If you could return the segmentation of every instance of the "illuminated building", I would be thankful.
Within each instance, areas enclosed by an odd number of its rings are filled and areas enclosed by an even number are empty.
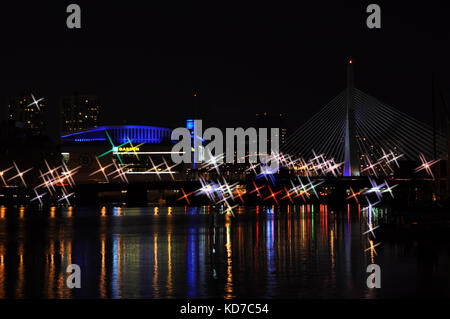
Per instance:
[[[81,142],[104,141],[108,140],[104,132],[107,130],[113,141],[119,144],[125,142],[129,139],[136,143],[161,143],[165,139],[170,140],[171,129],[151,126],[133,125],[121,125],[117,126],[103,126],[65,135],[61,137],[65,143],[72,142]]]
[[[62,124],[61,126],[62,132],[67,133],[76,132],[90,128],[96,128],[99,124],[99,116],[100,108],[98,98],[92,95],[80,95],[76,94],[71,96],[67,96],[63,98],[61,108],[61,114]]]
[[[102,126],[68,134],[61,136],[61,152],[63,159],[71,169],[76,167],[82,164],[82,168],[77,177],[85,181],[97,182],[101,181],[101,176],[89,176],[89,174],[98,169],[98,165],[97,158],[104,165],[110,164],[113,159],[122,165],[126,167],[125,174],[134,176],[155,174],[155,171],[151,171],[152,165],[159,165],[165,161],[171,166],[171,152],[173,144],[171,140],[172,129],[152,126],[134,125],[120,125],[118,126]]]
[[[36,98],[32,94],[9,98],[7,105],[7,119],[10,125],[19,129],[23,129],[31,135],[45,135],[46,126],[45,115],[46,106],[44,98]]]

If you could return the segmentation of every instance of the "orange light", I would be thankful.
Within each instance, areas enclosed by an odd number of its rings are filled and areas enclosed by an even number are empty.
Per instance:
[[[352,64],[352,60],[349,60],[349,64]]]

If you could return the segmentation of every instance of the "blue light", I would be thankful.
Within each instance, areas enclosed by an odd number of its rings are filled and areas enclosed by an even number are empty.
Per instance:
[[[118,144],[127,142],[129,139],[137,143],[162,143],[165,138],[170,138],[171,134],[171,129],[159,127],[149,126],[127,125],[123,125],[121,126],[103,126],[92,129],[65,135],[61,137],[65,142],[79,142],[102,141],[106,141],[105,131],[107,130],[110,134],[114,142]]]
[[[199,266],[197,262],[198,255],[197,252],[197,231],[195,227],[191,227],[188,229],[187,244],[186,242],[187,248],[187,253],[186,251],[187,259],[187,295],[189,298],[193,298],[197,297],[197,281],[196,274],[197,276]]]
[[[193,130],[194,128],[194,120],[190,119],[189,118],[186,122],[186,128],[189,130]]]
[[[111,289],[112,297],[117,299],[118,297],[119,299],[119,275],[120,260],[119,251],[118,235],[116,233],[114,236],[113,234],[112,252],[113,250],[112,257],[112,272],[111,285]]]
[[[77,142],[83,142],[98,141],[104,141],[107,139],[103,138],[78,138],[74,140]]]
[[[344,177],[350,177],[351,175],[350,169],[350,165],[346,162],[344,168]]]

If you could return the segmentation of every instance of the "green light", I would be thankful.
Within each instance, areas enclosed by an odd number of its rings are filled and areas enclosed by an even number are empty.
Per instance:
[[[131,143],[132,142],[128,139],[129,142],[126,142],[118,146],[115,146],[110,136],[107,131],[106,129],[105,132],[105,133],[107,137],[111,144],[112,148],[112,149],[96,157],[99,158],[103,156],[112,152],[112,153],[116,154],[121,164],[123,165],[123,162],[119,154],[118,153],[118,149],[123,146],[129,143]]]

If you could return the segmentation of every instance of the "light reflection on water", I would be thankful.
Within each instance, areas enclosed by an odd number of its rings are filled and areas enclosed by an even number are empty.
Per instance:
[[[439,277],[440,291],[448,291],[450,275],[441,275],[448,264],[448,242],[436,249],[434,260],[422,259],[420,249],[429,250],[426,246],[417,248],[418,242],[386,242],[373,249],[375,239],[363,234],[369,226],[374,227],[389,214],[386,209],[374,208],[371,215],[366,209],[350,206],[340,212],[332,211],[326,204],[282,207],[240,207],[235,218],[228,213],[213,217],[221,209],[212,207],[159,207],[137,208],[118,207],[84,208],[52,208],[45,212],[29,211],[24,207],[13,209],[0,208],[0,298],[193,298],[280,297],[291,298],[326,297],[365,298],[421,295],[420,289],[428,276],[433,280]],[[366,266],[377,262],[382,268],[382,290],[366,289]],[[66,266],[74,263],[80,265],[82,272],[82,289],[67,289],[66,284]]]

